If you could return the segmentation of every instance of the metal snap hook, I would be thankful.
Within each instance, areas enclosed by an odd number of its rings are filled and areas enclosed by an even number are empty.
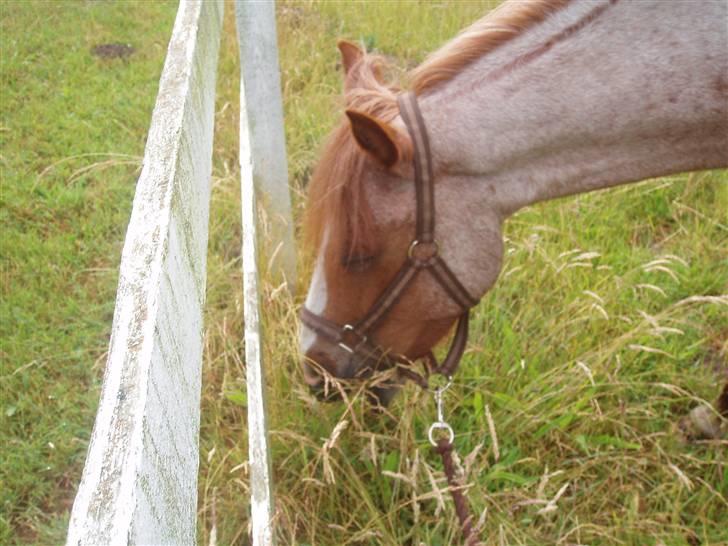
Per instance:
[[[448,442],[452,443],[454,439],[454,432],[451,426],[444,420],[443,401],[443,393],[452,386],[453,382],[452,376],[446,376],[447,382],[444,386],[440,386],[435,389],[434,394],[437,410],[437,420],[429,427],[428,434],[429,441],[433,446],[437,446],[437,443],[434,438],[434,434],[436,430],[445,430],[448,435]]]

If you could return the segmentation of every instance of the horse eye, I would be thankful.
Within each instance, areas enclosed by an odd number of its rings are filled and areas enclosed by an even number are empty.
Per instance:
[[[375,260],[375,256],[371,255],[353,255],[345,257],[342,263],[343,267],[348,270],[354,272],[361,272],[367,269],[373,264]]]

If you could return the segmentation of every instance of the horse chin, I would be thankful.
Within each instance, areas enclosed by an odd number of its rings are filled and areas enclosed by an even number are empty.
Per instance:
[[[386,408],[399,391],[400,385],[389,383],[385,386],[373,386],[365,390],[365,395],[368,402],[376,409],[377,407]],[[327,389],[322,386],[311,387],[308,390],[321,402],[328,403],[344,401],[344,397],[339,389],[330,387]],[[349,394],[355,390],[352,385],[347,385],[344,379],[341,388]]]
[[[379,387],[373,387],[367,391],[367,396],[372,406],[386,408],[399,391],[400,387],[396,384],[395,386]]]
[[[382,375],[373,371],[372,363],[359,355],[349,353],[337,355],[336,365],[329,365],[328,369],[335,369],[335,374],[329,375],[331,380],[309,385],[310,392],[321,402],[338,402],[343,400],[342,391],[348,395],[352,394],[360,390],[364,384],[369,383],[364,389],[363,393],[372,406],[386,408],[401,388],[400,380],[387,371],[394,364],[387,362],[378,365],[384,364],[385,370]]]

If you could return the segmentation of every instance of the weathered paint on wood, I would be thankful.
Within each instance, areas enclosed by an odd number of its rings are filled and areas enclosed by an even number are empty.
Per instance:
[[[257,235],[256,218],[257,210],[254,186],[250,172],[241,171],[241,187],[243,242],[242,254],[243,264],[244,315],[245,323],[244,333],[245,347],[247,397],[249,461],[252,546],[272,546],[274,542],[272,524],[274,512],[270,454],[265,396],[265,377],[262,354],[262,336],[260,320],[259,281],[257,266]]]
[[[248,411],[249,466],[251,493],[251,520],[252,542],[253,546],[269,546],[274,544],[273,520],[274,514],[269,443],[265,397],[265,383],[260,316],[258,261],[257,198],[261,199],[272,221],[270,237],[278,246],[271,275],[285,278],[291,291],[295,280],[295,255],[288,184],[278,63],[274,3],[236,1],[236,14],[241,63],[241,98],[240,143],[241,187],[243,238],[243,266],[246,372]]]
[[[203,329],[202,312],[205,297],[206,263],[216,69],[223,9],[223,1],[181,1],[162,75],[123,253],[110,346],[99,407],[82,479],[73,508],[67,538],[68,545],[129,544],[193,544],[196,540],[196,519],[200,390]]]
[[[275,5],[273,1],[263,2],[236,0],[236,16],[241,64],[241,161],[250,162],[246,168],[251,170],[258,200],[266,210],[267,224],[267,238],[275,245],[266,257],[271,259],[270,275],[275,282],[285,280],[291,293],[295,290],[296,274],[296,258],[287,165],[275,16]]]

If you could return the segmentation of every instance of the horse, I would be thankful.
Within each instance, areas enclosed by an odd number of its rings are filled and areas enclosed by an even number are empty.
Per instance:
[[[503,263],[502,223],[516,211],[538,202],[687,171],[728,167],[728,3],[721,0],[700,2],[653,0],[510,0],[463,31],[408,74],[412,111],[423,127],[414,130],[403,109],[404,90],[385,78],[389,62],[346,41],[338,42],[344,74],[344,116],[327,139],[309,185],[305,229],[310,245],[317,251],[312,279],[305,303],[300,339],[304,379],[314,391],[320,391],[327,378],[350,379],[371,374],[379,365],[357,348],[367,345],[389,367],[428,356],[471,305],[438,280],[437,271],[415,275],[381,313],[381,301],[401,275],[414,246],[425,249],[421,264],[437,255],[464,291],[475,303],[494,285]],[[425,169],[431,171],[432,238],[420,245],[420,193],[415,186],[418,150],[427,139]],[[399,379],[376,390],[377,397],[385,404],[395,395]],[[728,412],[728,384],[720,400],[722,413]],[[366,332],[357,326],[367,316]]]

